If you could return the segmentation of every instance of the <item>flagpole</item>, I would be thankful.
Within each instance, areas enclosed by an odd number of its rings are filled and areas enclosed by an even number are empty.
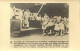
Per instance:
[[[42,8],[45,4],[42,4],[38,12],[39,15],[39,11],[40,12]]]

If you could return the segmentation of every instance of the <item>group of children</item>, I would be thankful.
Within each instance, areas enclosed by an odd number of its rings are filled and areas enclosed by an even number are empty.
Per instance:
[[[61,36],[66,35],[64,34],[68,33],[68,28],[69,30],[68,26],[68,22],[69,24],[68,18],[64,17],[63,19],[61,16],[56,16],[52,18],[47,17],[49,16],[44,16],[44,18],[42,20],[42,26],[43,32],[43,36],[47,34],[50,35],[52,34],[56,36],[60,35]]]
[[[68,28],[68,26],[69,22],[67,17],[55,16],[51,18],[48,18],[50,17],[46,14],[45,13],[44,17],[41,17],[35,16],[35,19],[41,21],[42,25],[43,33],[43,35],[47,35],[45,34],[51,35],[52,34],[56,36],[59,35],[61,36],[66,34],[64,33],[68,33],[69,26]],[[19,9],[18,9],[14,7],[12,8],[12,12],[11,16],[12,18],[11,19],[15,17],[17,18],[15,19],[20,19],[21,21],[21,23],[22,27],[27,28],[29,27],[29,24],[30,12],[27,8],[26,11]],[[32,18],[34,17],[33,15]],[[37,14],[36,13],[36,15],[37,15]]]

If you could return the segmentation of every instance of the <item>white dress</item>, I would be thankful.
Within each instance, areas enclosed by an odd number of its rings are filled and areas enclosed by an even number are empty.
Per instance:
[[[28,19],[30,16],[30,12],[26,12],[25,10],[24,15],[25,17],[24,24],[27,24],[27,26],[25,27],[29,27],[29,23]]]
[[[42,29],[46,29],[48,20],[43,18],[42,21],[43,19],[42,28]]]
[[[59,24],[59,28],[62,30],[64,30],[64,25],[61,21]]]
[[[54,30],[60,30],[59,25],[60,24],[55,24],[55,26]]]
[[[53,26],[53,23],[52,22],[48,22],[48,26]]]

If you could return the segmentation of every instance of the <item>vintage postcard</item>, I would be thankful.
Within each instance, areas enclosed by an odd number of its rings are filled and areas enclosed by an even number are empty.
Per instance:
[[[1,33],[1,40],[2,40],[1,44],[2,48],[6,47],[10,49],[20,48],[24,49],[22,48],[35,48],[33,49],[38,48],[36,49],[41,48],[41,49],[43,48],[47,49],[48,48],[54,49],[56,48],[61,49],[59,48],[64,49],[65,49],[65,48],[69,50],[75,49],[74,50],[74,51],[78,51],[80,46],[80,41],[79,37],[80,35],[79,31],[80,25],[80,18],[78,17],[80,17],[79,13],[80,15],[80,10],[79,6],[80,6],[79,0],[72,0],[74,1],[70,0],[69,1],[65,0],[59,1],[54,0],[52,1],[46,0],[48,1],[43,0],[45,1],[41,1],[35,0],[37,1],[0,1],[1,12],[0,23],[1,23],[0,25],[1,29],[0,30],[1,30],[0,35]]]

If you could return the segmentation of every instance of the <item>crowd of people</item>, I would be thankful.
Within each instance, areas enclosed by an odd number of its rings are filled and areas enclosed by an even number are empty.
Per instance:
[[[54,16],[50,18],[49,16],[45,13],[43,17],[39,16],[37,14],[33,16],[33,15],[31,15],[28,9],[25,11],[24,10],[21,10],[19,12],[15,10],[15,8],[14,7],[12,12],[14,13],[12,15],[11,17],[12,17],[12,19],[15,17],[17,18],[18,17],[21,20],[21,26],[25,28],[29,28],[29,20],[33,18],[34,20],[39,20],[41,22],[41,25],[42,25],[42,30],[43,30],[43,37],[44,35],[48,34],[48,35],[54,34],[56,36],[60,35],[61,36],[65,35],[66,33],[68,33],[68,30],[69,30],[68,24],[69,24],[69,21],[67,17],[61,17],[61,16]],[[17,13],[19,13],[17,14]],[[18,16],[17,16],[18,15]]]
[[[64,34],[68,33],[68,29],[69,29],[68,25],[69,23],[68,18],[59,16],[55,16],[51,18],[48,18],[50,17],[45,14],[44,18],[42,20],[42,26],[43,32],[43,36],[47,34],[50,35],[52,34],[56,36],[60,35],[61,36],[66,35]]]

